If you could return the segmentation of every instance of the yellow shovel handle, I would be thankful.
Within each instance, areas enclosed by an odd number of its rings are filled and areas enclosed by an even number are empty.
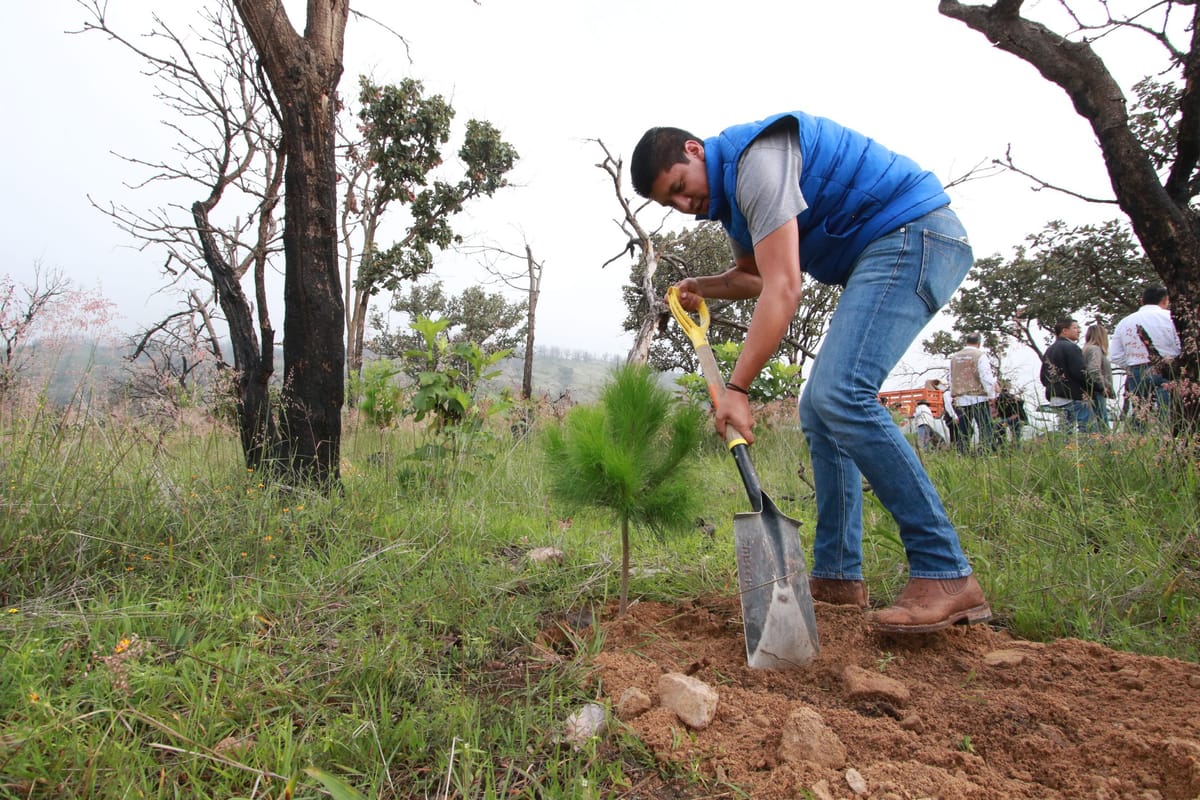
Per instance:
[[[707,345],[707,334],[710,322],[710,315],[706,304],[702,298],[698,309],[699,323],[683,308],[679,298],[679,292],[676,286],[670,286],[667,291],[666,298],[671,311],[675,319],[694,346],[698,348]]]
[[[693,345],[714,406],[718,406],[725,393],[723,379],[707,338],[710,316],[707,306],[701,297],[698,309],[699,323],[680,305],[678,288],[672,286],[667,289],[666,299],[674,317]],[[732,452],[737,445],[747,445],[745,438],[731,425],[727,425],[725,443]]]

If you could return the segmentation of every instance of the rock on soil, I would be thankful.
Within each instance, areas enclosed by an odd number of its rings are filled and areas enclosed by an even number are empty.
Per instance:
[[[873,633],[858,609],[815,604],[822,653],[803,670],[776,672],[747,669],[737,597],[719,597],[677,606],[642,601],[604,625],[605,647],[596,657],[597,679],[625,725],[662,761],[699,766],[708,785],[645,787],[647,797],[752,797],[756,800],[792,800],[806,795],[823,798],[1026,798],[1030,800],[1194,800],[1200,793],[1200,665],[1159,657],[1135,656],[1071,638],[1038,645],[981,625],[910,637]],[[707,687],[718,697],[708,724],[693,725],[663,703],[660,679],[671,673]],[[635,687],[648,697],[658,692],[654,705],[628,717],[620,711],[622,694]]]

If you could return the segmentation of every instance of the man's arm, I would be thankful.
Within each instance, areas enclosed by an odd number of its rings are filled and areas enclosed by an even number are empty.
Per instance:
[[[978,373],[980,377],[980,381],[985,390],[985,394],[989,400],[995,400],[998,395],[998,387],[995,375],[986,354],[981,352],[978,358]]]
[[[1127,326],[1123,320],[1115,328],[1110,338],[1110,348],[1109,353],[1110,361],[1114,366],[1121,367],[1126,367],[1126,348],[1124,340],[1127,334]]]
[[[755,245],[753,257],[743,259],[744,266],[757,272],[760,290],[742,351],[730,380],[737,385],[747,387],[755,380],[763,367],[776,351],[795,314],[802,295],[802,279],[799,258],[799,235],[796,219],[790,219]]]

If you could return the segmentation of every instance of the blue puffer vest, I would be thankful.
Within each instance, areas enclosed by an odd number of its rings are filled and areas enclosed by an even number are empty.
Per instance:
[[[802,162],[800,188],[809,207],[797,217],[800,239],[800,262],[804,271],[825,284],[844,284],[859,254],[875,239],[950,202],[939,180],[907,157],[892,152],[871,139],[831,121],[799,112],[788,112],[754,122],[731,127],[704,142],[710,201],[707,219],[720,221],[732,239],[750,252],[753,248],[746,218],[735,202],[739,156],[754,138],[787,116],[797,121]]]

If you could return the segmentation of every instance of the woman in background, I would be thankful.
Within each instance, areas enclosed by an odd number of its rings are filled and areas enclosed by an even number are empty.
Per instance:
[[[1109,338],[1105,328],[1097,321],[1087,328],[1082,350],[1087,374],[1090,380],[1091,401],[1101,430],[1111,430],[1107,410],[1107,398],[1114,397],[1112,367],[1109,355]]]

